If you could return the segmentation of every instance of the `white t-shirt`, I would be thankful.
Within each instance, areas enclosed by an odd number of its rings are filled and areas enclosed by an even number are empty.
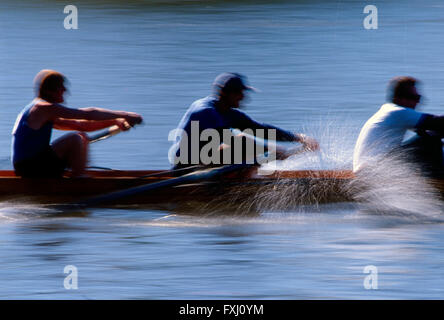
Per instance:
[[[377,158],[386,154],[395,148],[400,146],[408,129],[413,129],[417,126],[420,119],[424,114],[413,109],[404,107],[391,103],[386,103],[367,121],[361,130],[355,146],[353,160],[353,171],[355,172],[362,168],[364,164],[374,162]]]

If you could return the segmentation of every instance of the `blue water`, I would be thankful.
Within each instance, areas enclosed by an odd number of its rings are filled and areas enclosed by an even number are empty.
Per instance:
[[[261,92],[251,95],[245,111],[256,119],[314,136],[321,142],[322,156],[304,156],[280,164],[285,168],[351,168],[352,149],[361,125],[384,101],[387,81],[395,75],[408,74],[421,79],[425,100],[422,110],[441,114],[444,100],[443,51],[444,5],[439,1],[372,1],[378,7],[379,27],[376,31],[363,28],[363,1],[133,1],[75,1],[79,11],[79,30],[64,30],[64,1],[3,1],[0,6],[0,168],[9,169],[10,132],[17,113],[32,99],[32,79],[40,69],[51,68],[63,72],[71,82],[67,105],[74,107],[97,106],[139,112],[145,117],[145,125],[91,146],[91,165],[121,169],[168,169],[168,132],[174,128],[191,102],[208,94],[212,80],[221,71],[243,72]],[[444,298],[444,281],[442,276],[444,228],[441,222],[441,203],[408,173],[402,178],[389,180],[390,188],[373,193],[366,205],[347,203],[298,207],[288,212],[266,211],[255,217],[229,216],[210,217],[177,215],[173,212],[141,209],[91,209],[82,215],[54,216],[20,200],[0,204],[0,298],[37,299],[309,299]],[[68,264],[78,268],[78,290],[65,290],[63,270]],[[378,289],[369,290],[364,287],[364,267],[375,265],[378,271]],[[381,198],[390,210],[381,207]]]

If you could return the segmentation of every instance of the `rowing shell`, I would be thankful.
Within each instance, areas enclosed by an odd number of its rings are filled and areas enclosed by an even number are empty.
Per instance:
[[[157,207],[183,207],[207,209],[209,206],[216,207],[220,205],[231,207],[244,211],[251,208],[269,208],[284,209],[291,205],[316,202],[349,201],[349,184],[354,178],[352,171],[321,170],[287,171],[277,171],[267,175],[259,174],[255,167],[208,181],[197,183],[164,188],[150,192],[119,200],[115,205],[147,205]],[[70,202],[133,187],[175,178],[168,170],[131,170],[127,171],[113,170],[92,170],[87,172],[88,177],[76,178],[67,177],[52,179],[30,179],[17,177],[12,170],[0,170],[0,200],[11,200],[44,203],[57,203]]]
[[[145,207],[189,213],[227,212],[240,213],[256,212],[266,210],[289,210],[301,205],[350,201],[354,201],[357,190],[361,191],[363,187],[358,181],[352,171],[346,170],[321,170],[277,171],[267,175],[258,174],[257,168],[250,169],[232,173],[208,181],[163,188],[119,200],[109,205],[115,205]],[[159,182],[175,178],[168,170],[137,170],[123,171],[117,170],[97,171],[88,171],[89,177],[79,178],[72,178],[66,177],[55,179],[26,179],[15,176],[13,171],[0,170],[0,201],[29,202],[43,204],[66,203],[75,202],[95,196],[147,184]],[[439,191],[444,195],[444,180],[428,180]]]

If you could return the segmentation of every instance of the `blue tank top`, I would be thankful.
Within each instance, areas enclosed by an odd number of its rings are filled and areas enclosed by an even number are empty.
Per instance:
[[[54,123],[50,122],[45,123],[40,129],[36,130],[29,127],[27,121],[30,109],[40,100],[35,99],[23,109],[17,118],[12,133],[12,163],[16,163],[24,160],[31,159],[41,152],[45,150],[50,144],[51,135]]]

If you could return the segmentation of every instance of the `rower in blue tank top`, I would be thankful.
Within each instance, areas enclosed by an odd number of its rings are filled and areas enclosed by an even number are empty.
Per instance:
[[[74,109],[63,106],[66,78],[59,72],[52,70],[43,70],[37,74],[34,82],[37,96],[18,116],[12,132],[12,161],[16,175],[24,177],[58,177],[62,176],[66,168],[70,168],[74,177],[83,175],[88,157],[88,138],[84,132],[103,129],[117,124],[121,130],[127,130],[134,125],[142,121],[142,117],[136,113],[95,108]],[[80,131],[65,135],[51,143],[51,135],[53,128],[61,130],[75,130]]]

